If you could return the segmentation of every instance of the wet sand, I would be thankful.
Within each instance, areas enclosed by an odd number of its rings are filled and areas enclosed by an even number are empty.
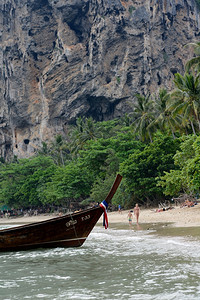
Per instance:
[[[161,212],[155,212],[155,209],[141,209],[139,219],[139,223],[144,225],[149,223],[154,224],[167,224],[174,227],[200,227],[200,204],[199,204],[189,208],[188,207],[180,208],[181,207],[176,207],[170,210],[165,211]],[[47,215],[41,215],[28,217],[8,218],[0,218],[0,224],[24,224],[47,220],[56,217],[56,215],[45,214]],[[108,212],[108,219],[110,224],[115,224],[117,223],[122,225],[124,224],[128,224],[128,210],[122,210],[122,213],[116,212]],[[133,215],[133,225],[136,224],[136,220]],[[102,223],[102,217],[101,217],[98,223]]]

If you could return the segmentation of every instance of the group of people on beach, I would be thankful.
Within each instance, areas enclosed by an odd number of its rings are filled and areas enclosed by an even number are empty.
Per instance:
[[[171,207],[162,207],[155,210],[155,212],[160,212],[167,211],[175,208],[173,207],[169,206]]]
[[[133,211],[131,209],[128,213],[128,217],[129,225],[132,225],[133,218],[133,214],[132,214],[133,212],[136,218],[136,222],[138,226],[139,222],[139,219],[140,209],[138,205],[139,204],[136,204]]]
[[[182,203],[183,204],[179,207],[183,208],[181,207],[192,207],[197,204],[197,202],[191,201],[187,199]]]
[[[139,224],[139,219],[140,209],[138,203],[137,203],[134,208],[134,209],[129,211],[128,214],[127,218],[128,216],[129,225],[132,225],[133,219],[133,212],[136,218],[136,223]],[[118,212],[121,214],[122,213],[121,206],[120,204],[118,207]]]

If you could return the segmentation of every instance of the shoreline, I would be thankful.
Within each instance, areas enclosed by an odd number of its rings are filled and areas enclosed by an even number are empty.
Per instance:
[[[200,226],[200,204],[193,207],[185,207],[181,208],[179,207],[175,207],[170,210],[159,212],[155,212],[155,209],[141,209],[139,219],[139,224],[146,224],[150,223],[161,224],[165,223],[173,227],[196,227]],[[11,218],[0,218],[0,225],[4,225],[8,224],[12,225],[16,225],[32,223],[48,220],[59,216],[52,214],[43,214],[36,216],[26,216],[14,218],[10,217]],[[118,211],[114,212],[108,212],[108,221],[110,224],[115,223],[124,224],[128,224],[128,214],[129,210],[122,210],[121,214]],[[137,223],[134,215],[133,214],[133,225]],[[102,223],[102,216],[96,224]]]
[[[139,224],[147,224],[151,223],[156,224],[162,224],[164,223],[169,225],[172,227],[199,227],[200,225],[200,205],[196,205],[193,207],[182,207],[184,208],[176,207],[172,207],[174,208],[169,210],[158,212],[157,213],[155,209],[141,209],[140,212],[139,220]],[[108,213],[108,219],[110,223],[127,223],[128,225],[128,214],[129,210],[126,210],[121,213],[117,212]],[[133,225],[136,224],[136,219],[133,213]]]

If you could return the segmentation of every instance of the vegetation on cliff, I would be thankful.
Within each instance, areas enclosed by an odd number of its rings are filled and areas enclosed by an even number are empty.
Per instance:
[[[137,95],[137,102],[131,113],[119,119],[105,122],[95,122],[90,118],[78,118],[75,126],[70,129],[69,141],[64,140],[62,136],[58,136],[49,144],[43,143],[36,156],[26,159],[18,159],[14,156],[13,161],[8,163],[1,160],[0,167],[0,203],[18,208],[23,207],[51,205],[62,205],[66,207],[71,207],[75,204],[82,205],[99,202],[103,200],[117,172],[123,174],[123,180],[118,191],[113,199],[113,204],[120,204],[125,207],[131,206],[136,202],[146,205],[151,205],[172,197],[177,196],[181,193],[199,193],[200,187],[200,105],[200,98],[199,57],[197,56],[186,64],[186,71],[183,75],[176,73],[174,79],[174,89],[171,93],[164,89],[160,89],[157,95]],[[196,54],[200,48],[200,43],[193,44]]]

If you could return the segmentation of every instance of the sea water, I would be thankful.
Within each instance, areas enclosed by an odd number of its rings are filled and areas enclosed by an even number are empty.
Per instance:
[[[106,230],[99,226],[95,227],[83,246],[79,248],[69,248],[65,249],[59,248],[45,250],[41,249],[29,251],[0,253],[0,300],[45,299],[55,300],[68,299],[105,299],[164,300],[184,300],[200,299],[200,241],[199,236],[176,236],[168,234],[161,234],[157,231],[150,228],[140,229],[126,225],[121,229],[114,226]]]

